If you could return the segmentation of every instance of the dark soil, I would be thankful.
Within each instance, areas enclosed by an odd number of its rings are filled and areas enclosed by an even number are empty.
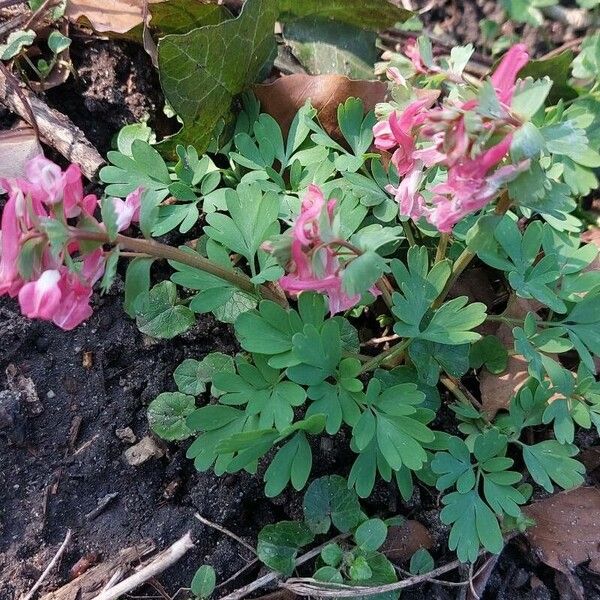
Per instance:
[[[185,358],[201,358],[213,350],[234,354],[237,346],[228,327],[204,316],[194,329],[173,341],[157,342],[144,337],[121,309],[122,282],[119,278],[108,296],[95,298],[95,316],[74,332],[63,332],[50,325],[21,318],[15,301],[0,298],[0,448],[0,600],[12,600],[31,587],[54,554],[70,527],[74,537],[57,570],[47,579],[42,591],[49,591],[67,583],[71,567],[82,557],[97,552],[100,560],[150,537],[158,548],[165,548],[191,528],[198,545],[184,559],[157,579],[171,598],[179,588],[188,586],[197,567],[205,562],[214,566],[222,582],[253,558],[238,543],[200,524],[193,518],[196,511],[254,543],[259,528],[268,522],[301,516],[300,495],[288,491],[274,501],[263,498],[261,477],[241,474],[218,478],[211,473],[197,473],[185,456],[185,444],[162,445],[165,455],[136,467],[127,465],[122,454],[131,444],[116,437],[116,429],[130,427],[138,440],[149,434],[145,407],[160,392],[174,389],[172,371]],[[162,99],[156,74],[144,52],[134,44],[76,38],[71,54],[78,77],[48,93],[48,102],[69,115],[103,154],[110,148],[112,137],[122,125],[146,118],[159,130],[169,126],[162,114]],[[493,572],[484,597],[489,600],[545,600],[568,596],[558,591],[568,589],[532,557],[521,539],[510,543]],[[402,513],[427,525],[435,542],[434,552],[439,565],[453,559],[445,549],[447,532],[437,519],[437,499],[418,487],[410,503],[403,503],[392,487],[380,485],[366,507],[374,513]],[[494,2],[438,2],[426,15],[427,22],[437,22],[459,42],[478,41],[478,20],[494,11]],[[316,475],[331,472],[333,465],[345,474],[349,468],[346,456],[347,441],[315,448]],[[403,593],[403,599],[440,600],[465,597],[461,589],[428,584]],[[16,393],[3,373],[8,368],[33,381],[34,392]],[[578,572],[589,599],[600,598],[599,583],[582,567]],[[86,517],[108,493],[118,495],[93,521]],[[232,584],[234,588],[258,576],[257,568]],[[155,587],[147,587],[138,594],[160,597]],[[0,111],[0,125],[6,127],[12,118]],[[558,42],[566,41],[568,32],[561,31]],[[453,575],[464,580],[465,572]]]

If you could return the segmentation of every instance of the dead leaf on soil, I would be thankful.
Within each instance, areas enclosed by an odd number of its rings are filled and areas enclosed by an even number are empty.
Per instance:
[[[592,487],[584,487],[553,495],[546,499],[534,503],[523,510],[526,515],[536,521],[536,525],[525,532],[530,543],[544,563],[557,570],[567,573],[581,563],[590,560],[589,569],[600,573],[600,490]]]
[[[0,132],[0,177],[23,177],[25,164],[31,159],[42,153],[42,149],[40,145],[33,129],[27,125],[23,124],[17,128]]]
[[[351,96],[362,99],[366,111],[372,110],[378,102],[382,102],[386,96],[387,84],[373,80],[352,80],[342,75],[335,74],[312,76],[304,74],[294,74],[279,78],[272,83],[253,86],[253,90],[260,101],[262,110],[276,119],[286,135],[295,115],[309,98],[316,109],[319,121],[328,134],[340,140],[341,135],[337,121],[337,106]]]
[[[74,21],[84,16],[89,22],[95,31],[103,32],[126,33],[143,22],[143,9],[145,0],[70,0],[67,4],[65,16]],[[148,0],[149,4],[162,2],[165,0]]]
[[[391,561],[398,564],[403,563],[409,560],[415,552],[421,548],[430,549],[433,545],[432,537],[426,527],[416,520],[407,520],[403,525],[395,526],[391,526],[388,530],[388,535],[384,544],[380,550]]]
[[[492,374],[484,368],[480,373],[480,390],[483,409],[488,418],[492,419],[498,411],[508,409],[511,399],[529,378],[527,370],[527,362],[522,355],[509,355],[507,369],[501,376]],[[532,301],[514,297],[509,303],[503,315],[514,318],[524,318],[528,312],[535,312],[539,307]],[[512,327],[502,322],[494,333],[508,350],[513,348]]]

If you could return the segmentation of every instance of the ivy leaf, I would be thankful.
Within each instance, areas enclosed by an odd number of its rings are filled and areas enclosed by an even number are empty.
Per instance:
[[[166,339],[170,339],[186,331],[194,325],[195,319],[193,312],[187,307],[178,303],[177,292],[175,284],[169,281],[163,281],[155,286],[149,291],[139,295],[135,302],[136,321],[139,329],[143,333],[152,337]]]
[[[266,62],[274,55],[276,46],[273,31],[278,14],[277,3],[271,0],[250,0],[244,4],[239,17],[215,25],[200,27],[182,35],[168,35],[162,38],[158,47],[159,71],[163,90],[167,99],[184,123],[184,127],[174,138],[180,141],[190,142],[200,151],[207,148],[211,136],[220,119],[227,117],[234,97],[255,81]]]
[[[578,452],[577,446],[569,444],[561,444],[555,440],[547,440],[530,446],[523,443],[522,447],[525,464],[533,479],[551,494],[555,490],[552,481],[564,489],[575,488],[584,482],[585,466],[573,458]]]
[[[258,534],[257,554],[259,559],[269,568],[282,574],[288,576],[294,571],[295,562],[299,549],[313,541],[314,536],[310,529],[303,523],[292,521],[282,521],[275,524],[265,526]]]
[[[191,396],[186,395],[178,392],[165,392],[156,397],[150,404],[148,408],[148,419],[151,429],[162,438],[168,441],[182,440],[187,438],[193,433],[186,424],[187,417],[195,411],[195,399]]]
[[[349,489],[345,478],[335,475],[320,478],[313,481],[308,488],[304,496],[303,507],[305,521],[312,532],[316,534],[323,534],[328,532],[332,523],[340,532],[344,533],[352,529],[360,522],[362,515],[361,507],[355,492]]]

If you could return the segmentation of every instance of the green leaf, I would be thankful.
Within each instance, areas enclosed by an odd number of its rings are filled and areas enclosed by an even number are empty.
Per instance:
[[[336,475],[315,479],[309,486],[304,496],[303,507],[305,521],[313,533],[318,534],[328,532],[332,523],[340,532],[344,533],[355,527],[360,522],[362,515],[361,507],[355,492],[349,489],[345,479]]]
[[[154,259],[137,257],[130,262],[127,267],[125,278],[124,307],[125,311],[130,318],[135,318],[135,302],[140,295],[149,291],[150,287],[150,272]]]
[[[392,27],[398,22],[403,22],[411,17],[413,13],[387,1],[375,0],[304,0],[300,3],[295,0],[278,0],[279,10],[279,20],[286,22],[309,16],[324,18],[365,28],[376,30]]]
[[[569,444],[561,444],[555,440],[547,440],[530,446],[523,443],[522,447],[525,464],[534,481],[551,493],[555,490],[552,481],[564,489],[572,489],[582,484],[584,480],[585,466],[573,458],[578,452],[577,446]]]
[[[337,543],[330,543],[325,546],[322,550],[320,556],[324,563],[330,566],[334,567],[338,567],[341,563],[344,555],[343,551]]]
[[[216,574],[214,568],[209,565],[202,565],[196,572],[191,583],[191,592],[197,597],[202,599],[209,598],[215,589],[216,579]]]
[[[301,431],[294,435],[291,440],[279,449],[265,473],[265,493],[267,497],[273,497],[281,493],[290,480],[295,490],[301,490],[306,483],[310,474],[312,466],[312,452],[305,433]]]
[[[357,545],[364,551],[374,551],[380,548],[383,544],[387,536],[387,525],[380,519],[374,518],[363,522],[356,530],[354,536]]]
[[[182,440],[192,435],[192,431],[188,427],[186,423],[187,418],[195,409],[195,401],[193,397],[177,392],[165,392],[156,397],[150,404],[148,408],[148,418],[151,429],[162,438],[168,441]]]
[[[361,555],[357,555],[349,566],[349,572],[350,578],[354,581],[358,582],[362,582],[371,578],[373,573],[365,557]]]
[[[105,264],[105,270],[100,283],[102,295],[108,293],[113,283],[116,276],[117,269],[120,252],[118,245],[109,254]]]
[[[434,569],[434,559],[426,548],[420,548],[411,556],[409,570],[412,575],[418,575],[428,573]]]
[[[17,30],[10,33],[7,38],[5,44],[0,44],[0,60],[8,61],[18,55],[26,46],[30,46],[35,41],[36,35],[35,31],[31,29],[25,30]]]
[[[345,292],[350,296],[362,294],[371,288],[388,269],[386,261],[378,254],[372,250],[368,250],[356,258],[351,261],[342,273],[342,285]]]
[[[174,34],[184,34],[195,28],[210,25],[215,25],[233,17],[228,9],[222,5],[193,2],[186,0],[169,0],[168,2],[150,3],[148,9],[152,17],[150,24],[151,29],[158,29],[161,35]]]
[[[356,26],[343,23],[333,23],[328,19],[308,17],[285,24],[284,29],[284,37],[293,54],[310,75],[337,73],[357,79],[367,79],[373,76],[373,66],[377,59],[376,37],[375,33]]]
[[[274,0],[248,0],[237,18],[217,24],[198,28],[181,35],[167,35],[160,40],[158,48],[159,71],[163,90],[168,101],[184,122],[184,128],[174,137],[181,143],[191,142],[200,152],[207,148],[212,134],[219,120],[228,116],[233,98],[256,80],[266,62],[273,57],[276,48],[273,31],[278,11]],[[175,140],[168,140],[171,147]]]
[[[333,567],[329,566],[325,566],[320,568],[313,574],[313,578],[318,581],[325,582],[339,583],[343,583],[343,577],[339,570]]]
[[[573,60],[573,52],[570,50],[566,50],[559,54],[547,59],[531,60],[519,71],[519,78],[530,77],[534,79],[540,79],[547,76],[551,79],[553,83],[548,97],[548,101],[551,105],[556,104],[561,100],[565,101],[574,99],[578,93],[569,85],[570,78],[571,64]],[[529,0],[520,0],[526,2]]]
[[[287,576],[294,572],[295,562],[299,549],[313,541],[314,536],[310,529],[303,523],[292,521],[284,521],[271,525],[267,525],[258,534],[257,554],[259,559],[271,569]]]
[[[462,377],[467,371],[469,367],[469,344],[452,346],[421,340],[416,340],[409,345],[408,352],[419,374],[420,379],[429,385],[436,385],[439,380],[440,373],[442,370],[454,377]]]
[[[508,362],[508,353],[506,348],[496,336],[489,335],[476,342],[470,347],[469,356],[469,362],[471,368],[479,369],[484,365],[490,373],[499,374],[506,370]]]
[[[600,34],[598,33],[586,37],[583,41],[579,55],[573,60],[573,76],[579,79],[598,79],[600,75]]]
[[[156,338],[170,339],[186,331],[194,325],[195,319],[193,312],[188,308],[178,303],[176,285],[169,281],[163,281],[152,288],[150,291],[140,294],[135,302],[135,309],[137,325],[141,332]]]
[[[54,30],[49,34],[47,42],[50,49],[54,54],[58,54],[62,52],[68,48],[71,44],[71,39],[65,36],[57,30]]]
[[[511,104],[511,110],[513,111],[524,119],[529,119],[543,106],[552,86],[552,80],[548,77],[537,80],[526,78],[517,82]]]
[[[431,463],[431,470],[439,476],[436,482],[436,488],[441,491],[455,485],[457,489],[460,493],[466,493],[474,487],[476,483],[476,476],[471,461],[471,457],[469,449],[463,441],[453,436],[448,439],[447,444],[448,452],[437,452]]]
[[[475,489],[465,493],[453,492],[443,497],[442,501],[445,506],[441,512],[440,517],[443,523],[452,525],[449,538],[449,548],[456,551],[460,562],[476,562],[480,545],[484,546],[490,552],[498,554],[502,551],[504,544],[502,534],[496,517],[490,508],[481,499]]]
[[[59,256],[70,237],[68,230],[64,224],[59,220],[47,217],[40,217],[40,225],[42,230],[46,235],[50,244],[52,254],[55,258]]]
[[[235,373],[234,361],[232,357],[218,352],[207,355],[201,362],[194,359],[185,359],[176,369],[174,373],[174,379],[180,392],[195,396],[202,394],[206,389],[206,384],[212,381],[215,375],[219,373]],[[211,392],[213,396],[218,397],[222,392],[213,386]]]

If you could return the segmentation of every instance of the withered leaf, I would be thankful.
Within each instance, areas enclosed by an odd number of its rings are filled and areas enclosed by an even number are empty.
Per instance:
[[[33,129],[27,125],[23,124],[24,125],[14,129],[0,132],[0,177],[19,177],[23,175],[25,165],[29,160],[42,153],[42,149],[40,145]]]
[[[312,105],[316,108],[319,121],[328,134],[337,139],[341,136],[337,121],[337,106],[350,97],[356,97],[362,99],[366,111],[373,109],[378,102],[382,102],[386,95],[387,87],[385,83],[373,80],[354,80],[342,75],[331,74],[314,76],[302,74],[294,74],[277,79],[272,83],[253,86],[254,92],[260,101],[262,110],[275,118],[286,134],[297,111],[310,99]]]
[[[526,515],[535,520],[536,525],[526,531],[526,536],[542,561],[556,570],[566,572],[573,569],[582,562],[590,560],[589,569],[600,573],[600,490],[593,487],[584,487],[560,493],[534,503],[523,510]]]
[[[419,522],[415,520],[408,520],[403,524],[389,527],[386,540],[380,550],[388,559],[397,564],[403,563],[409,560],[414,553],[421,548],[430,549],[433,545],[433,540],[427,528]]]

